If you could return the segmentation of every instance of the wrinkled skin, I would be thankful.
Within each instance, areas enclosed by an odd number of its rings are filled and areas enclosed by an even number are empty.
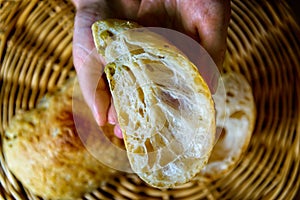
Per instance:
[[[95,47],[92,38],[91,26],[95,21],[108,18],[115,18],[133,20],[144,26],[156,26],[168,28],[176,30],[186,34],[196,40],[206,49],[213,59],[219,69],[221,69],[226,49],[226,44],[227,30],[230,17],[230,0],[73,0],[76,10],[73,44],[73,52],[74,64],[77,72],[89,71],[93,66],[86,66],[85,59]],[[89,82],[98,82],[97,92],[95,97],[87,93],[85,94],[88,105],[91,109],[97,123],[101,126],[107,123],[117,124],[117,118],[107,83],[103,77],[99,82],[90,77],[84,77],[86,73],[78,73],[81,86]],[[115,127],[115,135],[121,138],[122,134],[118,124]],[[210,88],[216,87],[218,78],[211,78],[216,81],[208,84]],[[84,89],[83,93],[87,92]]]

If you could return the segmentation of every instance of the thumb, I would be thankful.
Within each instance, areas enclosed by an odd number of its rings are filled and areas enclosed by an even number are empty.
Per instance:
[[[103,75],[104,62],[96,51],[93,41],[91,29],[91,25],[94,21],[94,17],[89,17],[81,12],[77,12],[75,19],[73,41],[73,59],[75,68],[77,72],[78,80],[84,98],[87,104],[91,110],[96,121],[98,125],[102,126],[106,123],[107,119],[107,114],[110,103],[110,94],[106,84],[106,82],[102,75]]]
[[[109,109],[108,114],[108,122],[111,124],[115,125],[114,129],[114,133],[117,137],[121,139],[123,138],[122,131],[118,123],[117,114],[114,106],[113,101],[110,102],[112,102]]]
[[[101,126],[105,125],[107,121],[107,117],[108,111],[110,104],[110,93],[107,86],[106,81],[103,75],[103,65],[96,50],[93,50],[90,54],[89,53],[83,63],[83,66],[77,70],[78,81],[84,98],[92,113],[98,125]]]

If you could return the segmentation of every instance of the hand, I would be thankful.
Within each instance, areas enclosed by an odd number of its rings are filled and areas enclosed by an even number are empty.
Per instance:
[[[230,0],[127,0],[72,0],[77,10],[75,19],[73,43],[73,55],[75,68],[78,73],[79,81],[82,88],[89,88],[89,84],[94,84],[99,80],[85,75],[90,74],[96,62],[85,62],[85,59],[95,47],[93,41],[91,30],[91,25],[96,21],[101,19],[112,18],[126,19],[135,21],[144,26],[158,26],[173,29],[185,33],[199,42],[209,53],[220,70],[221,70],[226,48],[226,44],[227,30],[230,17]],[[122,138],[122,134],[120,128],[117,124],[117,119],[116,114],[108,87],[104,77],[102,77],[98,83],[95,97],[88,89],[83,91],[86,100],[93,113],[95,119],[100,127],[107,123],[116,124],[114,132],[116,136]],[[208,83],[211,88],[216,83]],[[100,60],[99,63],[103,66],[104,62]],[[216,81],[219,79],[212,79]]]

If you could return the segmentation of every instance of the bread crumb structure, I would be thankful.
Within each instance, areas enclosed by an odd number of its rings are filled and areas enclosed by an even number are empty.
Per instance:
[[[209,88],[200,75],[197,69],[184,54],[164,38],[132,22],[117,20],[107,20],[96,22],[92,27],[94,39],[98,51],[105,59],[107,63],[105,71],[110,87],[120,126],[122,130],[129,160],[132,168],[143,180],[154,187],[165,188],[173,187],[187,182],[199,172],[207,162],[214,143],[215,133],[215,113],[214,106]]]

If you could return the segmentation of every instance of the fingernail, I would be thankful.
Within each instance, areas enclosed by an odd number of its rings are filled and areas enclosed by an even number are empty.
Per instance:
[[[100,125],[100,120],[98,116],[94,111],[93,114],[93,115],[96,122],[99,127]]]
[[[97,106],[94,106],[93,111],[93,116],[98,126],[102,126],[105,124],[102,124],[102,120],[101,122],[100,118],[98,111],[99,110],[95,107]]]
[[[121,130],[119,126],[120,125],[116,125],[114,129],[114,132],[117,137],[121,139],[123,139],[122,131]]]
[[[108,115],[108,123],[109,123],[113,125],[117,124],[117,121],[116,112],[114,108],[113,103],[112,103],[109,108]],[[111,102],[113,102],[112,99]]]
[[[112,125],[115,125],[116,124],[116,120],[113,116],[109,115],[108,118],[108,123]]]

